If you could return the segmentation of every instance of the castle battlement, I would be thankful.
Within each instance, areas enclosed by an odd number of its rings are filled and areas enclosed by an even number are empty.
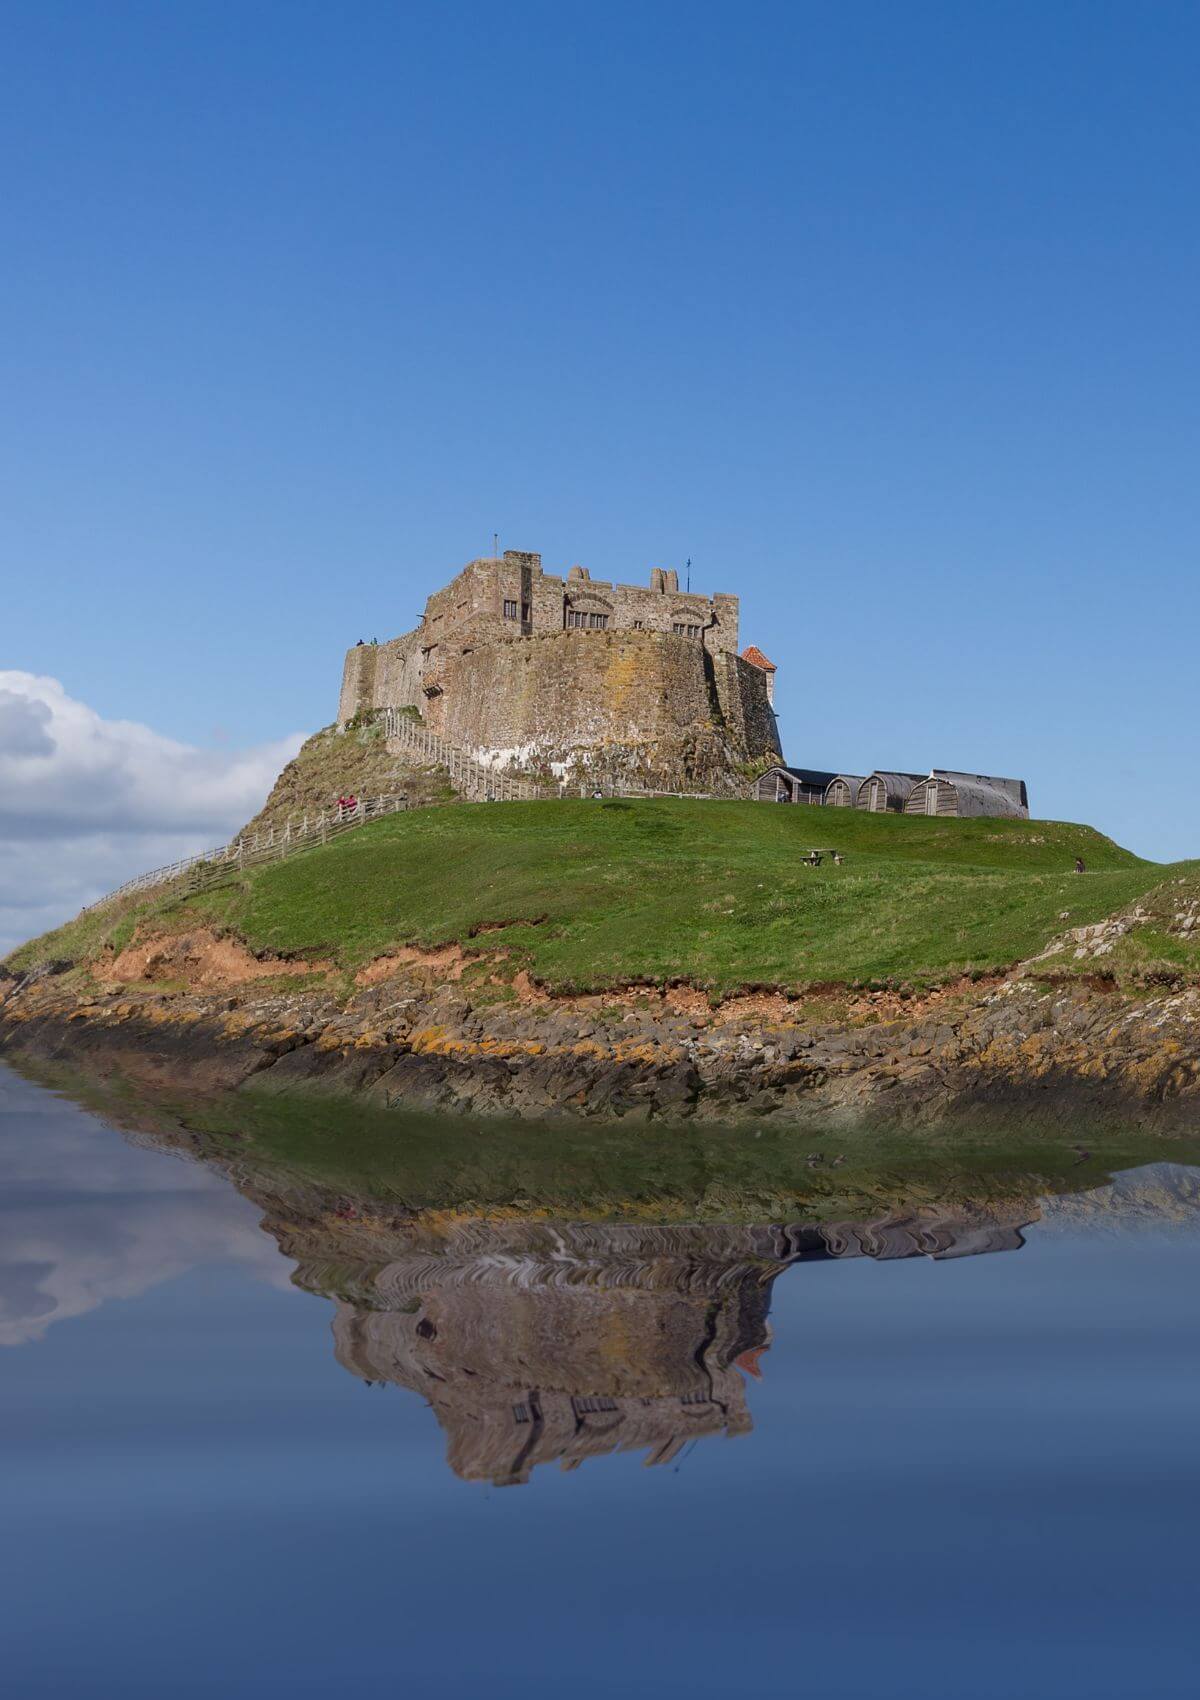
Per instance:
[[[507,550],[502,556],[476,558],[429,598],[417,628],[384,644],[358,645],[346,654],[338,717],[341,726],[359,714],[391,707],[416,707],[431,730],[488,759],[541,760],[565,768],[590,749],[627,750],[642,766],[679,763],[678,751],[701,743],[723,752],[718,767],[768,757],[779,751],[769,672],[738,656],[739,602],[737,595],[681,591],[675,570],[651,569],[646,586],[596,580],[580,565],[561,575],[545,573],[538,553]]]

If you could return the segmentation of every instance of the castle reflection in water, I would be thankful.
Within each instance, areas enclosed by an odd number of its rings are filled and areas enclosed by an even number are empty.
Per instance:
[[[855,1177],[811,1177],[803,1144],[702,1129],[647,1136],[498,1127],[389,1113],[373,1123],[358,1106],[205,1100],[201,1130],[171,1102],[80,1083],[92,1111],[0,1070],[0,1191],[10,1203],[0,1244],[0,1348],[39,1341],[50,1327],[215,1260],[332,1301],[335,1356],[348,1373],[365,1382],[409,1389],[427,1402],[447,1436],[447,1462],[462,1480],[522,1484],[541,1463],[573,1469],[590,1457],[633,1450],[662,1465],[699,1437],[746,1435],[753,1425],[748,1398],[771,1344],[770,1307],[776,1277],[796,1264],[865,1258],[949,1260],[1021,1248],[1026,1230],[1099,1233],[1200,1223],[1200,1166],[1164,1160],[1151,1140],[1152,1162],[1112,1164],[1076,1143],[1022,1144],[1015,1167],[1001,1147],[977,1173],[952,1151],[942,1169],[892,1150],[887,1171],[862,1164]],[[97,1137],[94,1102],[125,1138]],[[780,1201],[789,1216],[754,1220]],[[718,1209],[741,1220],[704,1219]]]
[[[753,1427],[746,1393],[772,1340],[768,1318],[773,1282],[796,1263],[843,1258],[951,1258],[1020,1247],[1021,1222],[909,1216],[859,1224],[778,1226],[576,1224],[466,1220],[445,1229],[417,1222],[387,1232],[356,1235],[348,1222],[337,1239],[373,1241],[370,1258],[328,1257],[328,1235],[267,1218],[284,1251],[297,1260],[296,1283],[333,1299],[337,1361],[361,1380],[408,1388],[426,1398],[448,1438],[448,1463],[461,1478],[507,1485],[527,1482],[535,1466],[555,1461],[570,1470],[595,1454],[644,1450],[646,1464],[666,1464],[696,1437],[745,1434]]]

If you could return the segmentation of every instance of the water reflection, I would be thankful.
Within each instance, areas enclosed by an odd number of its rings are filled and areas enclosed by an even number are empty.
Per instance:
[[[831,1258],[951,1257],[1020,1247],[1019,1224],[895,1219],[862,1224],[771,1226],[465,1223],[441,1238],[416,1227],[393,1237],[386,1261],[334,1271],[326,1261],[301,1259],[295,1280],[335,1299],[334,1337],[337,1360],[356,1377],[412,1389],[427,1399],[447,1437],[447,1462],[462,1478],[508,1485],[526,1482],[536,1466],[554,1461],[571,1470],[589,1457],[615,1451],[644,1451],[646,1465],[665,1465],[690,1443],[704,1437],[744,1435],[752,1429],[746,1385],[761,1376],[771,1337],[768,1315],[774,1281],[792,1265]]]
[[[286,1281],[332,1302],[334,1353],[345,1371],[365,1382],[406,1388],[426,1399],[445,1434],[449,1467],[463,1480],[518,1485],[551,1461],[570,1471],[595,1455],[636,1450],[648,1465],[665,1465],[700,1438],[745,1436],[754,1427],[747,1393],[764,1372],[774,1283],[798,1265],[849,1259],[946,1261],[1021,1249],[1029,1224],[1112,1226],[1190,1218],[1200,1209],[1200,1169],[1171,1164],[1144,1165],[1075,1192],[1039,1193],[1032,1177],[966,1198],[959,1174],[952,1205],[923,1200],[852,1217],[785,1222],[579,1221],[551,1216],[529,1201],[478,1211],[479,1130],[439,1130],[442,1192],[430,1208],[418,1136],[391,1125],[388,1164],[354,1180],[355,1138],[343,1125],[320,1170],[252,1143],[244,1130],[199,1133],[184,1117],[144,1103],[108,1106],[127,1138],[97,1138],[97,1124],[78,1110],[0,1069],[0,1193],[5,1205],[0,1251],[0,1344],[38,1339],[50,1324],[146,1289],[203,1262],[236,1262],[277,1285]],[[556,1202],[572,1196],[573,1177],[555,1172]],[[532,1173],[527,1163],[512,1186],[519,1198]]]
[[[198,1161],[182,1161],[164,1142],[148,1139],[139,1147],[136,1132],[116,1140],[70,1103],[63,1103],[0,1067],[0,1347],[40,1340],[50,1326],[87,1313],[110,1301],[132,1298],[200,1264],[219,1262],[239,1264],[274,1284],[285,1284],[289,1273],[260,1229],[258,1212],[230,1189],[221,1171]]]
[[[956,1696],[1004,1700],[1014,1691],[1061,1700],[1181,1699],[1194,1693],[1194,1437],[1200,1417],[1199,1168],[1152,1161],[1186,1146],[1100,1144],[1093,1128],[1044,1147],[909,1149],[840,1139],[814,1173],[804,1137],[569,1133],[348,1116],[328,1106],[106,1103],[102,1118],[0,1070],[0,1262],[12,1351],[0,1354],[0,1554],[6,1579],[5,1690],[24,1697],[322,1697],[355,1688],[506,1700],[567,1686],[576,1700],[631,1694],[766,1697],[796,1686],[797,1660],[814,1694],[916,1696],[950,1663]]]

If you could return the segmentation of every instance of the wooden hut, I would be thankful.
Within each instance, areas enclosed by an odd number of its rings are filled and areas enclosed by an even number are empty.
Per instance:
[[[839,774],[827,785],[824,797],[824,805],[830,807],[844,807],[853,808],[857,806],[861,786],[866,782],[862,776]]]
[[[831,772],[778,765],[765,770],[754,782],[753,793],[755,800],[762,802],[783,802],[818,805],[823,804],[827,785],[838,776]]]
[[[929,775],[914,785],[905,806],[907,814],[964,818],[985,817],[1029,818],[1027,790],[1024,781],[948,770],[932,770]]]
[[[910,773],[876,770],[863,781],[858,793],[857,808],[872,812],[904,812],[914,786],[925,777],[918,773]]]

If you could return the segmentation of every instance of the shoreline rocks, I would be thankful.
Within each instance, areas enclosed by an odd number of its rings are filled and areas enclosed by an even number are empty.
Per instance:
[[[1001,1111],[1057,1120],[1086,1113],[1165,1130],[1192,1128],[1200,1112],[1200,989],[1136,999],[1076,982],[1051,986],[1018,973],[1000,983],[932,995],[885,1019],[829,1022],[816,1001],[744,998],[710,1011],[697,996],[646,987],[571,999],[539,994],[507,1001],[412,962],[398,962],[386,978],[365,977],[349,997],[335,995],[329,984],[184,988],[146,984],[80,989],[72,976],[47,974],[29,982],[0,984],[0,1054],[75,1062],[192,1090],[254,1089],[362,1094],[378,1104],[537,1118],[568,1116],[660,1121],[782,1119],[837,1126],[866,1119],[907,1127]]]

